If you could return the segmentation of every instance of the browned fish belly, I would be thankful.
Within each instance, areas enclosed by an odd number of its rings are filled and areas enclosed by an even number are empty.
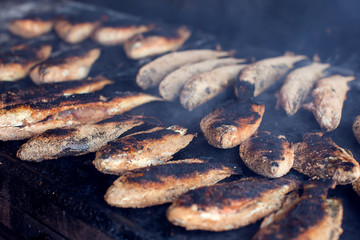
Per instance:
[[[23,38],[32,38],[40,36],[51,31],[54,25],[54,20],[44,20],[39,17],[35,17],[37,18],[29,18],[19,19],[13,20],[10,22],[8,27],[10,32],[15,35],[19,36]]]

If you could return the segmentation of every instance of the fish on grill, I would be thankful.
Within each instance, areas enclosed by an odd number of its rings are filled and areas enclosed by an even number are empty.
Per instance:
[[[136,81],[137,85],[143,89],[145,89],[156,86],[169,74],[175,70],[187,64],[190,64],[206,60],[229,56],[231,54],[230,52],[205,49],[199,49],[197,50],[189,50],[169,53],[156,59],[141,67],[136,77]]]
[[[256,173],[263,176],[271,178],[276,178],[281,177],[288,173],[292,167],[294,160],[294,149],[293,145],[286,140],[285,136],[276,136],[266,131],[258,131],[250,138],[242,142],[239,149],[241,159],[245,164],[246,166]]]
[[[204,117],[200,123],[201,130],[208,143],[214,147],[226,149],[235,147],[245,140],[252,136],[258,128],[262,120],[263,115],[265,111],[265,105],[256,103],[251,100],[246,101],[234,101],[226,103]]]
[[[45,60],[50,56],[52,48],[50,45],[31,46],[23,44],[11,48],[9,51],[4,52],[0,54],[0,81],[16,81],[23,78],[27,76],[31,68],[37,64]]]
[[[229,65],[233,65],[245,62],[245,59],[225,58],[221,58],[219,59],[215,59],[205,60],[197,63],[185,65],[170,73],[160,82],[159,87],[159,93],[164,99],[172,101],[176,100],[180,95],[181,90],[187,81],[192,77],[201,73],[213,70],[220,67]]]
[[[197,134],[186,134],[187,130],[188,129],[175,125],[167,128],[161,127],[157,127],[147,131],[138,132],[115,140],[110,142],[99,150],[96,154],[96,157],[93,163],[98,170],[104,173],[113,174],[120,174],[126,171],[149,166],[162,164],[171,159],[174,154],[187,146]]]
[[[343,207],[341,201],[338,199],[326,199],[328,186],[325,184],[320,184],[315,183],[305,185],[304,194],[299,198],[288,204],[283,206],[280,210],[264,219],[259,230],[252,239],[254,240],[277,239],[300,239],[315,240],[319,239],[330,240],[337,240],[343,231],[341,226],[343,215]]]
[[[13,34],[19,36],[23,38],[34,38],[42,35],[47,33],[51,31],[54,25],[54,19],[50,18],[50,19],[38,17],[39,16],[35,17],[30,16],[22,19],[16,19],[11,21],[8,26],[9,31]]]
[[[180,195],[192,189],[205,186],[212,185],[228,177],[233,174],[239,174],[235,166],[224,163],[209,162],[199,159],[188,159],[169,162],[165,164],[137,169],[125,173],[119,177],[107,191],[105,195],[105,201],[109,204],[113,206],[125,208],[142,208],[171,202]]]
[[[108,22],[99,27],[98,27],[92,35],[92,39],[96,42],[103,45],[109,46],[120,45],[124,43],[124,42],[132,37],[137,34],[142,33],[149,31],[154,28],[154,24],[144,24],[132,22],[126,23],[127,22],[116,23],[112,23]]]
[[[356,117],[353,124],[353,132],[358,142],[360,143],[360,115]]]
[[[181,26],[175,30],[173,29],[157,28],[147,32],[139,33],[135,35],[129,39],[124,43],[124,49],[126,54],[128,58],[133,59],[139,59],[153,56],[165,53],[171,51],[175,51],[179,49],[191,35],[191,31],[185,26]]]
[[[273,84],[279,80],[293,67],[295,63],[300,61],[306,59],[306,56],[300,55],[287,55],[277,57],[264,59],[251,64],[246,67],[242,72],[237,80],[241,83],[238,84],[247,84],[249,83],[255,86],[254,96],[257,96]]]
[[[32,69],[30,73],[30,77],[34,83],[39,84],[70,81],[86,78],[91,68],[95,61],[99,58],[101,51],[99,48],[90,49],[90,50],[83,51],[85,50],[67,52],[56,57],[51,58]]]
[[[309,133],[303,135],[303,142],[295,143],[294,148],[295,155],[293,168],[298,171],[314,179],[333,179],[338,184],[342,184],[342,185],[351,183],[357,180],[360,176],[360,167],[358,162],[354,158],[351,152],[338,146],[338,145],[329,138],[323,137],[321,133]]]
[[[336,129],[340,123],[342,114],[342,110],[344,102],[346,99],[346,94],[349,89],[347,84],[356,78],[353,76],[347,76],[335,75],[327,78],[320,79],[317,83],[316,88],[312,91],[313,101],[304,105],[304,108],[312,112],[320,125],[321,128],[327,131],[332,131]]]
[[[182,89],[180,96],[180,101],[183,107],[191,111],[195,108],[203,104],[216,96],[223,91],[229,86],[234,83],[236,78],[239,74],[247,65],[243,64],[237,65],[223,66],[207,72],[201,73],[193,77],[186,82]]]
[[[325,76],[324,75],[323,71],[329,67],[330,67],[330,64],[325,64],[315,62],[307,66],[296,69],[289,73],[285,80],[283,85],[277,95],[277,105],[282,106],[286,113],[291,116],[295,114],[300,108],[314,86],[317,80]]]
[[[109,142],[117,138],[125,132],[132,128],[138,126],[151,119],[142,116],[118,115],[111,118],[101,121],[97,123],[80,125],[80,126],[52,129],[32,138],[27,142],[21,146],[17,153],[17,157],[22,160],[38,162],[49,159],[54,159],[66,156],[76,156],[96,151]],[[153,122],[159,122],[154,119]]]
[[[245,178],[232,182],[218,184],[211,186],[199,188],[188,192],[176,199],[168,209],[166,214],[169,221],[175,225],[184,227],[189,230],[224,231],[234,229],[251,224],[277,210],[281,207],[286,195],[300,186],[300,181],[289,178],[281,178],[273,179],[250,177],[252,178]]]
[[[0,108],[13,105],[23,104],[31,102],[33,103],[38,101],[42,101],[47,98],[57,96],[66,96],[76,94],[82,94],[94,92],[103,89],[107,85],[112,84],[114,82],[102,76],[98,76],[94,78],[88,78],[87,80],[81,81],[67,82],[51,84],[45,84],[40,86],[32,87],[25,89],[12,89],[0,94]]]
[[[70,96],[50,97],[37,102],[32,103],[9,106],[0,109],[0,140],[4,141],[11,140],[19,140],[29,138],[42,133],[50,129],[74,126],[86,123],[94,123],[105,119],[111,116],[121,114],[143,104],[153,101],[161,101],[159,97],[137,92],[116,92],[108,93],[101,91],[93,93],[72,95]]]

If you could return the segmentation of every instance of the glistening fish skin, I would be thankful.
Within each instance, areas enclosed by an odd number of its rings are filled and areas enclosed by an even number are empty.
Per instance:
[[[30,18],[18,19],[12,20],[9,24],[8,28],[11,33],[20,37],[28,39],[29,38],[34,38],[42,35],[47,33],[51,31],[54,25],[54,20],[50,19],[48,20],[42,19],[39,17],[35,17],[37,18]]]

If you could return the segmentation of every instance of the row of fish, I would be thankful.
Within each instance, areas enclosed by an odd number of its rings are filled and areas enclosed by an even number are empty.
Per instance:
[[[107,15],[101,15],[93,16],[95,14],[90,14],[91,16],[64,16],[49,18],[38,16],[27,16],[21,19],[12,20],[9,24],[9,31],[13,34],[25,38],[32,38],[40,36],[49,32],[54,28],[59,37],[66,42],[73,44],[79,43],[90,37],[96,42],[102,45],[108,46],[121,45],[123,44],[125,52],[129,58],[134,59],[144,58],[179,49],[191,35],[191,31],[187,27],[183,26],[175,29],[150,23],[144,23],[140,21],[131,21],[127,20],[119,21],[108,21]]]

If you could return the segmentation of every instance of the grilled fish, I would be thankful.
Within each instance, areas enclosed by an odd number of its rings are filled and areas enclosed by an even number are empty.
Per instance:
[[[37,47],[31,47],[27,45],[23,44],[22,45],[16,46],[12,48],[8,51],[0,54],[0,81],[16,81],[25,77],[26,77],[31,68],[35,65],[47,59],[50,55],[52,47],[49,45],[44,45]]]
[[[225,149],[235,147],[255,133],[261,123],[262,117],[265,111],[265,105],[255,103],[250,100],[246,102],[235,101],[226,103],[204,117],[200,123],[201,130],[204,136],[207,140],[209,144],[215,147]]]
[[[288,115],[294,115],[300,108],[318,79],[324,77],[323,69],[324,70],[330,66],[330,64],[324,64],[315,62],[310,65],[300,68],[296,69],[288,74],[282,87],[280,91],[277,95],[277,99],[278,101],[277,105],[281,105]]]
[[[306,56],[298,55],[285,55],[283,56],[261,60],[249,65],[243,70],[238,79],[239,83],[247,82],[255,86],[254,96],[257,96],[277,81],[281,79],[281,77],[285,75],[293,66],[297,62],[306,59]]]
[[[135,35],[129,39],[124,43],[124,49],[127,56],[131,59],[139,59],[157,55],[172,51],[179,49],[190,36],[191,32],[186,26],[182,26],[175,30],[161,29],[155,29],[149,32],[141,33]]]
[[[185,65],[167,75],[159,84],[159,93],[163,98],[167,100],[174,101],[180,94],[181,89],[190,78],[198,74],[213,70],[220,67],[229,65],[233,65],[247,61],[245,59],[225,58],[215,59],[207,60],[192,64]]]
[[[314,179],[332,179],[338,183],[336,184],[348,184],[357,180],[360,176],[360,167],[358,162],[353,157],[350,151],[342,148],[328,138],[322,137],[321,134],[313,133],[308,133],[303,136],[303,142],[297,143],[294,146],[295,158],[293,168],[298,171]]]
[[[158,85],[166,76],[175,70],[185,65],[210,59],[215,59],[221,57],[229,56],[229,52],[204,49],[200,50],[189,50],[170,53],[160,57],[150,62],[142,67],[137,74],[136,79],[137,85],[144,89]]]
[[[135,92],[115,92],[104,95],[102,91],[93,93],[72,95],[70,96],[63,96],[46,99],[42,101],[22,105],[22,104],[4,107],[0,111],[0,140],[17,140],[29,138],[35,135],[45,132],[46,130],[68,126],[68,127],[86,123],[92,123],[100,121],[115,115],[121,114],[143,104],[161,99],[147,94]]]
[[[358,142],[360,143],[360,115],[356,117],[353,124],[353,132]]]
[[[241,159],[245,164],[248,167],[253,171],[258,174],[266,177],[275,178],[281,177],[288,173],[292,167],[294,160],[294,150],[293,145],[286,140],[285,136],[277,136],[273,135],[269,132],[262,131],[258,131],[250,138],[242,142],[239,149]]]
[[[72,50],[69,57],[69,53],[65,53],[66,57],[61,55],[55,58],[51,58],[37,66],[30,72],[30,76],[33,82],[37,84],[49,83],[71,81],[86,78],[94,62],[99,58],[101,50],[96,48],[83,52],[74,54]]]
[[[206,162],[199,159],[188,159],[170,162],[162,165],[146,167],[128,172],[119,177],[107,191],[105,197],[106,202],[113,206],[127,208],[140,208],[162,204],[171,202],[183,193],[196,188],[204,186],[212,185],[221,180],[233,174],[236,174],[235,167],[224,163]]]
[[[102,76],[99,76],[94,78],[88,78],[87,80],[83,81],[68,82],[52,84],[45,84],[40,86],[27,88],[28,89],[17,89],[9,90],[1,94],[0,95],[0,108],[13,105],[23,104],[31,102],[33,103],[51,97],[62,96],[66,96],[76,94],[83,94],[93,92],[100,90],[106,86],[114,82]]]
[[[220,67],[208,72],[201,73],[193,77],[187,82],[185,84],[181,92],[180,97],[180,101],[183,107],[191,111],[195,108],[208,101],[223,91],[229,86],[234,83],[236,78],[239,74],[247,65],[241,64],[243,65],[233,65]]]
[[[187,192],[174,201],[167,211],[167,217],[169,221],[176,225],[184,227],[188,230],[197,230],[220,231],[235,229],[255,222],[280,208],[285,198],[286,194],[298,188],[301,182],[288,178],[269,179],[252,177],[254,178],[244,178],[233,182],[217,184],[212,186],[204,187]]]
[[[47,33],[51,31],[54,25],[54,20],[52,19],[45,19],[38,17],[25,17],[24,19],[20,19],[12,20],[9,24],[8,28],[11,33],[15,35],[19,36],[23,38],[34,38],[42,35]]]
[[[356,79],[352,76],[345,77],[340,75],[335,75],[330,77],[319,80],[316,87],[313,91],[312,94],[314,101],[310,103],[304,105],[304,108],[312,112],[317,120],[321,127],[327,131],[332,131],[336,129],[340,123],[341,119],[343,104],[346,99],[346,94],[349,89],[347,83]]]
[[[328,240],[337,240],[342,232],[341,226],[343,214],[343,207],[341,201],[337,199],[326,199],[326,193],[322,192],[324,187],[318,184],[305,186],[305,191],[302,196],[291,203],[284,206],[277,212],[264,219],[260,227],[260,229],[253,238],[253,240],[287,239],[300,239],[315,240],[319,239]],[[310,192],[308,188],[313,188]]]
[[[20,147],[19,151],[17,153],[17,157],[22,160],[38,162],[49,159],[54,159],[66,156],[76,156],[96,151],[109,142],[117,138],[129,129],[140,125],[149,120],[142,116],[118,115],[94,124],[87,124],[79,126],[54,129],[49,130],[42,134],[34,137]]]
[[[186,147],[196,135],[194,134],[186,134],[187,129],[175,125],[167,128],[159,127],[146,131],[140,132],[123,137],[110,142],[96,153],[96,157],[93,163],[98,170],[105,173],[114,174],[120,174],[126,171],[148,166],[161,164],[166,162],[171,159],[173,154]]]

